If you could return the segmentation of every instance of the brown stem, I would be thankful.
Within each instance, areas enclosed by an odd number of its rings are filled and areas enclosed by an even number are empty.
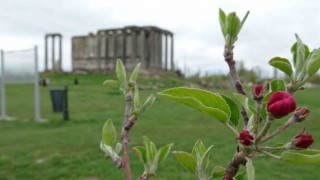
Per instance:
[[[294,117],[293,117],[289,119],[284,125],[280,127],[275,131],[266,137],[261,140],[260,143],[260,144],[265,142],[271,139],[277,135],[283,132],[289,127],[293,124],[294,124],[295,120],[294,122]]]
[[[244,91],[238,74],[236,69],[235,62],[233,56],[233,48],[235,47],[231,47],[225,46],[224,53],[225,60],[227,63],[229,67],[230,75],[234,83],[236,89],[239,94],[246,95],[245,91]],[[244,121],[244,129],[246,129],[249,119],[247,113],[243,107],[242,108],[241,113],[243,117]]]
[[[240,165],[244,165],[246,164],[246,160],[242,152],[238,152],[240,153],[236,153],[231,161],[228,163],[223,180],[233,180],[233,177],[235,177],[240,167]]]
[[[132,93],[130,90],[126,92],[125,97],[126,103],[124,119],[122,130],[122,146],[123,152],[122,159],[123,169],[125,174],[126,180],[132,180],[129,158],[129,140],[130,142],[129,136],[130,128],[132,127],[131,125],[129,129],[128,127],[127,129],[127,124],[129,124],[129,118],[131,113],[132,103]]]

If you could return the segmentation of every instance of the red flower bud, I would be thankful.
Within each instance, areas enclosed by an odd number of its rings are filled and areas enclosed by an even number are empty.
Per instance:
[[[297,122],[301,122],[302,121],[310,114],[310,110],[307,108],[303,107],[300,107],[296,108],[296,109],[294,113],[295,118]]]
[[[292,141],[292,143],[296,148],[305,149],[309,147],[311,144],[312,146],[313,140],[312,136],[307,134],[306,132],[304,135],[305,129],[303,129],[301,133],[300,133],[296,136],[295,137]]]
[[[281,91],[277,92],[274,92],[271,96],[267,104],[267,111],[271,113],[271,115],[275,118],[280,118],[285,116],[292,112],[296,109],[296,103],[292,95],[289,93],[285,91]]]
[[[245,145],[247,146],[252,144],[253,142],[253,138],[250,134],[248,130],[243,130],[240,134],[238,138],[237,138],[241,144]]]
[[[261,101],[263,99],[264,87],[261,85],[256,85],[252,90],[253,99],[258,100],[256,101]]]

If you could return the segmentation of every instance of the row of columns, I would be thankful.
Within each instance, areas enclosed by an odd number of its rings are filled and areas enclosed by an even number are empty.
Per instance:
[[[51,40],[51,65],[52,63],[51,70],[54,71],[62,71],[62,35],[58,33],[55,33],[51,34],[46,34],[45,37],[45,71],[49,71],[48,60],[49,62],[49,53],[48,44],[50,38]],[[59,43],[58,45],[59,55],[57,62],[58,62],[56,65],[55,54],[55,48],[56,46],[55,39],[57,39]]]
[[[169,57],[168,46],[168,39],[170,38],[171,45],[170,46],[170,68],[173,72],[174,68],[174,41],[173,34],[167,31],[163,31],[159,29],[151,29],[132,27],[134,28],[129,28],[110,30],[103,30],[98,32],[98,53],[100,62],[105,59],[107,64],[109,61],[109,49],[112,45],[114,50],[112,59],[114,60],[113,63],[115,63],[117,58],[121,58],[126,66],[128,57],[131,59],[131,63],[136,64],[138,56],[142,64],[143,68],[147,69],[154,68],[169,70],[169,62],[168,55]],[[127,58],[127,51],[127,36],[131,36],[131,53]],[[105,43],[105,58],[101,57],[101,43]],[[122,48],[120,52],[117,47],[119,47],[117,43],[119,36],[122,36]],[[137,53],[137,46],[139,46],[140,51]],[[113,45],[111,42],[110,37],[114,38],[113,39]],[[162,51],[164,46],[164,52]],[[99,65],[99,69],[102,67]],[[148,52],[146,55],[146,51]]]

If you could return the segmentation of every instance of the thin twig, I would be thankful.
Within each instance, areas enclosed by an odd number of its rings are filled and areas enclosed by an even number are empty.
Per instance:
[[[275,131],[266,137],[261,140],[260,143],[260,144],[265,142],[271,139],[277,135],[283,132],[289,127],[293,124],[294,120],[293,122],[291,117],[284,125],[280,127]]]
[[[272,120],[270,116],[269,117],[268,115],[267,120],[263,128],[255,141],[255,144],[258,144],[260,141],[266,134],[271,126],[272,122]]]
[[[235,47],[231,47],[225,46],[224,53],[225,60],[227,63],[229,67],[229,72],[232,79],[234,83],[236,89],[239,94],[246,95],[245,91],[244,91],[238,74],[236,69],[235,62],[233,56],[233,48]],[[244,129],[246,129],[249,119],[247,113],[243,107],[242,106],[241,113],[243,117],[244,123]]]

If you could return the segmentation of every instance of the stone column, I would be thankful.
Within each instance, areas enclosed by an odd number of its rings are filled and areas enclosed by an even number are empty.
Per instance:
[[[48,37],[49,36],[45,35],[45,71],[48,71]]]
[[[168,36],[169,35],[165,34],[165,55],[164,53],[165,57],[165,64],[164,68],[167,72],[168,68]]]
[[[52,68],[53,72],[55,69],[55,36],[51,36],[52,38],[51,37],[52,41],[52,60],[51,58],[52,64]]]
[[[117,31],[113,31],[113,35],[114,45],[113,43],[114,48],[113,51],[114,49],[113,60],[114,58],[113,67],[115,71],[116,69],[116,62],[118,57],[117,54],[117,34],[118,32]]]
[[[62,35],[57,36],[59,37],[59,70],[62,71]]]
[[[173,34],[171,34],[171,71],[174,71],[174,41]]]
[[[131,32],[132,42],[131,47],[132,45],[131,50],[131,62],[134,64],[138,63],[136,61],[136,48],[137,44],[136,31],[134,28]]]
[[[102,43],[101,38],[101,34],[99,33],[97,33],[97,39],[98,37],[97,44],[97,59],[98,67],[98,71],[101,72],[101,41]]]
[[[163,55],[162,57],[163,52],[162,49],[163,51],[162,47],[163,35],[161,30],[158,35],[158,41],[159,45],[158,50],[159,54],[158,67],[161,71],[163,68]]]
[[[108,62],[109,64],[109,33],[107,32],[105,32],[105,59],[106,69],[108,69],[108,64],[109,66]]]
[[[123,49],[122,54],[122,60],[125,67],[127,62],[126,61],[126,43],[127,31],[126,33],[127,29],[123,29],[125,30],[122,30],[122,42],[123,46],[122,49],[123,47],[122,51]]]
[[[140,34],[141,38],[141,50],[140,54],[142,66],[146,68],[147,70],[148,66],[148,65],[145,58],[145,32],[142,28],[140,32],[141,36]]]

